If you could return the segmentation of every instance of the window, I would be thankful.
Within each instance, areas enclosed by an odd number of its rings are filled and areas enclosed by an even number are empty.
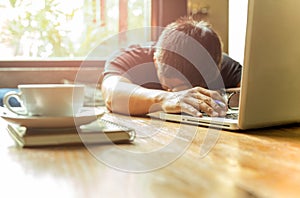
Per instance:
[[[229,55],[236,60],[241,63],[245,62],[244,61],[245,37],[246,37],[247,14],[249,12],[247,11],[248,5],[248,0],[230,0],[229,3]]]
[[[150,25],[151,0],[50,0],[0,0],[0,61],[7,60],[83,60],[91,51],[97,47],[99,58],[105,57],[112,53],[117,47],[131,43],[132,39],[145,42],[151,40],[151,35],[146,31],[142,34],[136,34],[134,38],[124,34],[118,35],[119,32],[133,31],[135,29],[141,29]]]

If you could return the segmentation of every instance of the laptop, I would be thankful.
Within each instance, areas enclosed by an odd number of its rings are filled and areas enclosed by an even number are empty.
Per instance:
[[[239,111],[233,112],[238,114],[235,119],[227,118],[217,118],[205,116],[200,118],[182,114],[169,114],[162,112],[155,112],[147,115],[164,120],[219,128],[233,130],[240,130],[269,127],[300,122],[300,41],[299,37],[300,33],[300,26],[297,24],[300,19],[300,0],[249,0],[248,5],[248,11],[244,58],[239,103]]]

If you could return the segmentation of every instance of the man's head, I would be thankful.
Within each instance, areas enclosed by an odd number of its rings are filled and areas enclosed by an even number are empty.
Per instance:
[[[162,32],[156,45],[156,50],[154,56],[159,78],[161,82],[165,87],[165,89],[172,89],[184,84],[180,79],[184,78],[189,81],[190,86],[184,88],[194,87],[196,86],[207,87],[207,81],[215,80],[211,78],[217,77],[216,69],[220,68],[222,57],[222,45],[221,40],[217,33],[212,29],[208,23],[201,21],[196,21],[190,18],[181,18],[176,21],[168,25]]]

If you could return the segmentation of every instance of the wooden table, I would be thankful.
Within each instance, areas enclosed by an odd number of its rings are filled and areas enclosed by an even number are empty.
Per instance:
[[[121,197],[147,198],[152,197],[270,197],[299,197],[300,191],[300,125],[285,127],[239,132],[222,131],[214,129],[198,127],[169,122],[163,122],[149,118],[133,117],[107,113],[104,118],[115,121],[136,129],[137,137],[133,144],[109,145],[100,145],[92,147],[79,146],[47,148],[20,148],[16,146],[5,130],[5,122],[1,119],[0,148],[0,157],[1,161],[0,178],[1,189],[0,197]]]

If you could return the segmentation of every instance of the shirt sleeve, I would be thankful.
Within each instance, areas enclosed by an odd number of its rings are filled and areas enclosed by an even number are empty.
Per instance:
[[[229,57],[227,54],[223,53],[223,58],[221,66],[221,75],[223,79],[225,87],[228,88],[230,88],[237,87],[241,80],[242,69],[242,65],[238,62]]]
[[[106,62],[103,74],[104,75],[104,79],[111,75],[119,75],[125,77],[133,83],[141,86],[146,88],[157,89],[162,89],[161,85],[159,81],[155,67],[153,57],[154,49],[152,43],[147,43],[144,45],[133,45],[125,49],[122,49],[111,56]]]
[[[132,45],[127,48],[123,48],[116,52],[111,55],[108,59],[105,64],[104,71],[103,73],[104,77],[108,76],[112,74],[122,75],[127,72],[134,67],[143,63],[150,62],[152,61],[153,55],[149,54],[150,53],[149,48],[145,48],[139,45]]]

